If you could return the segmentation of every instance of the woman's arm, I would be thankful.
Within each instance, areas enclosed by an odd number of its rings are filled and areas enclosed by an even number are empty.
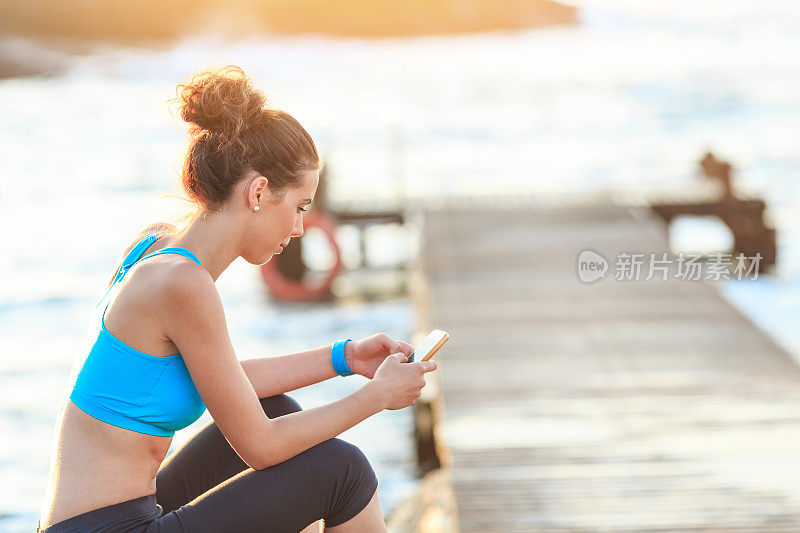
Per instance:
[[[187,261],[175,263],[166,268],[162,289],[158,295],[167,335],[178,348],[203,402],[227,441],[247,465],[258,470],[277,464],[337,435],[387,407],[395,408],[392,402],[399,398],[403,406],[411,404],[418,395],[424,382],[419,368],[412,368],[411,364],[401,365],[399,359],[388,361],[393,364],[384,380],[373,379],[351,394],[335,402],[272,419],[266,416],[234,350],[229,336],[221,299],[208,272]],[[323,350],[313,350],[319,358]]]
[[[190,262],[179,262],[168,266],[158,297],[167,335],[178,348],[201,398],[226,440],[247,465],[255,469],[263,469],[286,460],[324,441],[334,437],[383,409],[398,409],[414,404],[425,384],[424,373],[436,369],[435,363],[430,361],[408,363],[405,355],[397,354],[386,358],[371,380],[349,395],[335,402],[270,419],[265,414],[236,355],[229,337],[221,300],[209,273]],[[313,350],[319,358],[324,349]]]
[[[250,359],[240,361],[242,367],[258,397],[263,398],[285,393],[329,379],[338,375],[334,370],[331,358],[332,345],[327,345],[313,350],[275,357],[265,357]],[[350,361],[353,342],[347,342],[345,346],[345,361]]]

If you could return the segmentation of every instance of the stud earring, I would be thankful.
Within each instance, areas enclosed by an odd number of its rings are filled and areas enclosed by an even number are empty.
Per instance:
[[[257,205],[253,207],[253,211],[258,211],[260,210],[260,206]]]

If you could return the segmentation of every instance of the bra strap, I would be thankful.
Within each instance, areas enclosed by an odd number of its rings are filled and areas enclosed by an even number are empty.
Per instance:
[[[98,305],[106,298],[116,284],[123,279],[126,273],[135,262],[139,260],[140,257],[149,246],[157,239],[168,233],[166,231],[149,235],[140,240],[131,250],[122,261],[122,264],[117,272],[113,281],[105,292],[103,296],[98,303]]]
[[[169,232],[160,232],[146,236],[135,245],[124,259],[121,266],[116,275],[112,285],[116,283],[122,279],[131,266],[139,260],[146,249],[159,238],[168,233]]]
[[[122,266],[129,267],[141,258],[141,256],[148,247],[156,240],[168,232],[158,232],[144,237],[131,251],[125,258],[122,263]]]
[[[181,255],[186,257],[192,260],[198,265],[202,267],[201,263],[194,253],[187,249],[182,247],[167,247],[153,252],[142,258],[144,259],[161,254],[168,253],[173,253]]]

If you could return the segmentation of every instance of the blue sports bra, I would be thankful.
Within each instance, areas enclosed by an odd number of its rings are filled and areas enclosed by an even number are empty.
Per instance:
[[[139,260],[166,253],[176,253],[189,258],[202,267],[200,262],[191,251],[180,247],[167,247],[140,258],[144,251],[164,233],[147,236],[138,243],[125,258],[111,285],[95,308],[90,339],[94,341],[78,372],[69,399],[82,410],[94,417],[113,425],[141,433],[159,436],[173,436],[176,430],[182,429],[197,420],[206,409],[180,353],[169,356],[153,356],[132,348],[111,334],[105,327],[103,319],[116,287],[123,279],[128,270]]]

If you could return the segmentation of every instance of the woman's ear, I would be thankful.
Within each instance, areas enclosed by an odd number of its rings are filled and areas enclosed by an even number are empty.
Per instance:
[[[259,204],[265,199],[265,195],[269,193],[268,184],[268,179],[262,175],[258,175],[251,181],[248,193],[248,202],[251,204]]]

